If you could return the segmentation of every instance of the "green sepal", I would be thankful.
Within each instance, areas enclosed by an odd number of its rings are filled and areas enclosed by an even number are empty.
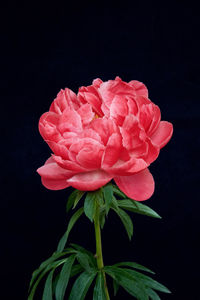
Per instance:
[[[53,280],[54,268],[49,274],[46,280],[44,288],[42,300],[53,300],[52,282]]]
[[[70,276],[71,271],[73,263],[74,263],[76,255],[72,255],[68,258],[67,259],[62,268],[60,274],[56,287],[55,291],[56,299],[57,300],[63,300]]]
[[[128,197],[120,190],[119,189],[116,185],[113,185],[113,190],[114,194],[124,199]]]
[[[77,195],[78,191],[76,188],[75,191],[74,189],[70,195],[69,195],[66,205],[66,212],[70,212],[69,211],[73,206]]]
[[[75,213],[74,213],[69,222],[68,225],[67,231],[65,232],[63,236],[59,242],[57,249],[58,252],[64,251],[63,250],[67,242],[69,234],[77,220],[78,220],[83,213],[83,208],[78,209]]]
[[[116,196],[113,196],[112,199],[111,207],[116,210],[119,210],[118,200],[114,197]]]
[[[127,232],[129,239],[130,240],[131,240],[133,233],[133,224],[131,219],[127,213],[126,212],[119,208],[117,209],[113,208],[113,209],[117,214],[120,218]]]
[[[124,269],[121,269],[117,267],[113,266],[106,266],[104,269],[105,272],[110,276],[120,285],[130,294],[139,300],[148,300],[148,295],[145,288],[144,284],[141,282],[139,282]]]
[[[81,300],[85,299],[85,297],[90,286],[96,275],[97,271],[94,271],[90,272],[84,271],[75,281],[73,286],[69,297],[68,300]]]
[[[93,222],[96,211],[96,192],[87,192],[87,194],[85,198],[84,205],[84,212],[87,217],[88,217],[91,222]]]
[[[122,200],[118,200],[118,205],[122,208],[129,211],[140,214],[145,215],[152,217],[161,219],[161,216],[160,216],[152,209],[146,205],[143,204],[137,201],[130,199],[126,199]]]
[[[106,214],[107,216],[112,202],[113,194],[113,188],[112,184],[109,183],[103,187],[103,193],[105,202],[105,206]]]
[[[79,189],[76,196],[73,206],[72,210],[73,209],[74,209],[82,198],[84,196],[85,192],[86,191],[79,191]]]
[[[121,262],[116,264],[113,266],[120,267],[128,267],[144,271],[154,274],[156,273],[147,268],[137,263],[133,262]]]
[[[105,288],[104,283],[104,279],[102,271],[99,271],[96,279],[96,283],[94,289],[93,296],[93,300],[106,300]]]

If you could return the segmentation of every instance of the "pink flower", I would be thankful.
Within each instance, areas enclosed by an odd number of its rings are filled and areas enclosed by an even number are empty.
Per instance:
[[[43,166],[36,171],[41,175],[43,185],[48,189],[57,190],[66,188],[71,186],[80,190],[91,191],[95,190],[106,184],[113,179],[121,190],[130,198],[140,201],[148,199],[154,193],[154,180],[147,167],[158,157],[160,149],[166,145],[172,136],[173,128],[171,123],[164,121],[160,121],[161,115],[159,107],[149,100],[146,86],[142,83],[134,80],[127,83],[116,77],[115,80],[110,80],[104,83],[99,79],[95,79],[92,85],[87,87],[81,87],[77,95],[69,89],[61,90],[51,105],[50,110],[42,115],[39,122],[39,130],[43,138],[47,142],[53,153]]]

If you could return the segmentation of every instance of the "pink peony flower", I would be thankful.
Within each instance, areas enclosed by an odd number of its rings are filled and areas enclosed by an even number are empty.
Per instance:
[[[164,121],[160,121],[161,115],[159,107],[149,100],[147,87],[142,83],[134,80],[127,83],[116,77],[115,80],[111,80],[104,82],[96,78],[91,86],[80,88],[77,95],[69,89],[61,90],[51,105],[49,111],[42,115],[39,122],[39,130],[44,140],[47,142],[53,153],[49,159],[37,171],[41,176],[43,185],[48,189],[57,190],[66,188],[70,186],[80,190],[91,191],[98,189],[113,179],[121,191],[131,198],[140,201],[148,199],[154,193],[154,180],[147,167],[158,157],[160,149],[166,145],[172,136],[173,128],[171,123]]]

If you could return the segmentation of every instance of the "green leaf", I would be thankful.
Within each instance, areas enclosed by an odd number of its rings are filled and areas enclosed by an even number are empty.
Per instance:
[[[135,297],[139,300],[148,300],[148,295],[147,295],[145,287],[143,283],[139,282],[132,276],[126,270],[122,269],[112,266],[106,266],[104,269],[105,272],[109,275],[120,285],[130,294]]]
[[[123,192],[119,190],[117,186],[113,185],[113,190],[114,194],[122,198],[127,198],[127,197]]]
[[[114,296],[116,296],[119,289],[119,285],[116,281],[116,280],[113,279],[113,284]]]
[[[53,280],[52,285],[52,289],[53,295],[55,295],[55,291],[56,287],[60,274],[61,273],[58,273]]]
[[[49,258],[43,262],[41,264],[38,269],[37,269],[33,272],[32,277],[29,288],[30,289],[33,283],[42,270],[43,270],[54,261],[59,258],[67,254],[74,253],[75,251],[75,250],[71,248],[67,248],[64,252],[59,252],[59,253],[57,252],[53,253],[53,255]]]
[[[66,210],[68,213],[71,208],[72,208],[77,195],[78,191],[76,188],[70,195],[67,201],[66,208]]]
[[[163,285],[156,281],[150,277],[139,272],[133,270],[127,269],[125,269],[126,271],[127,272],[136,279],[141,281],[146,287],[149,287],[156,290],[166,293],[171,293],[168,288],[167,288]]]
[[[90,262],[90,258],[87,254],[82,252],[78,252],[76,256],[77,259],[80,264],[86,271],[91,272],[92,268],[91,270]]]
[[[84,211],[85,215],[89,218],[92,223],[95,215],[96,209],[96,192],[88,192],[85,199],[84,206]]]
[[[59,252],[60,252],[64,249],[65,245],[67,242],[67,241],[69,234],[73,227],[76,222],[83,213],[83,208],[81,208],[77,210],[71,218],[68,224],[68,226],[67,230],[61,239],[58,245],[57,250]]]
[[[133,224],[131,219],[128,214],[121,209],[120,208],[117,210],[113,208],[113,210],[117,213],[121,220],[127,232],[129,238],[131,241],[131,238],[133,234]]]
[[[157,293],[151,289],[147,289],[148,294],[150,298],[150,299],[155,300],[161,300]]]
[[[79,264],[75,264],[77,265],[73,265],[71,270],[70,277],[72,277],[78,274],[83,271],[83,267]]]
[[[113,195],[113,188],[111,184],[108,184],[103,187],[103,192],[105,201],[106,215],[108,214],[112,201]]]
[[[93,273],[87,273],[89,272],[85,271],[77,278],[73,286],[68,300],[81,300],[85,299],[85,297],[90,286],[93,280],[94,279],[97,272],[95,271],[91,272]]]
[[[70,276],[72,266],[75,260],[75,255],[71,255],[66,261],[63,266],[61,271],[60,274],[56,287],[55,293],[56,297],[56,300],[63,300]],[[48,298],[47,300],[49,300]]]
[[[93,253],[87,250],[79,245],[73,243],[69,244],[74,248],[80,252],[81,252],[88,255],[88,257],[90,260],[90,264],[95,268],[97,268],[97,263]]]
[[[95,288],[94,286],[93,300],[106,300],[105,288],[104,283],[104,278],[102,272],[100,271],[97,276],[96,281]]]
[[[74,202],[73,209],[77,206],[78,203],[81,199],[85,193],[84,191],[80,191],[78,190],[76,197]]]
[[[119,267],[117,266],[123,266],[121,267],[126,266],[133,268],[145,271],[150,273],[154,274],[156,273],[147,268],[141,265],[134,262],[120,262],[122,263],[118,263],[113,266]]]
[[[44,272],[41,272],[39,276],[35,282],[32,288],[28,297],[28,300],[32,300],[33,298],[37,287],[42,278],[52,269],[54,269],[65,262],[66,260],[67,259],[63,259],[58,261],[51,263],[53,264],[49,264],[43,271]]]
[[[42,300],[53,300],[52,286],[52,282],[53,278],[54,268],[49,274],[46,281],[44,288]]]
[[[146,205],[143,204],[137,201],[135,201],[130,199],[127,199],[123,200],[118,200],[118,205],[124,209],[128,210],[129,211],[144,215],[145,215],[156,218],[161,218],[155,211]]]

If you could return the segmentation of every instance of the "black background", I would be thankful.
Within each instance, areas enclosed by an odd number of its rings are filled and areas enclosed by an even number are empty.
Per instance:
[[[135,261],[153,269],[156,273],[156,279],[165,285],[172,291],[172,295],[161,295],[161,299],[198,299],[198,270],[197,266],[199,251],[197,243],[199,239],[199,156],[200,144],[199,129],[200,89],[199,56],[200,48],[198,43],[199,33],[199,12],[196,6],[190,1],[186,4],[182,1],[165,2],[141,1],[120,2],[102,1],[63,2],[45,3],[9,1],[1,12],[1,86],[1,119],[2,123],[1,136],[1,192],[1,265],[6,267],[1,272],[4,282],[1,295],[5,293],[4,299],[26,299],[28,286],[32,271],[55,250],[58,242],[65,230],[69,216],[66,216],[65,207],[70,189],[54,192],[44,188],[36,171],[50,155],[50,150],[40,136],[37,128],[40,115],[46,111],[60,89],[68,87],[77,92],[79,86],[90,85],[92,80],[98,77],[105,81],[119,76],[126,81],[135,79],[144,82],[149,89],[150,99],[161,108],[163,120],[171,121],[174,126],[173,138],[150,168],[156,183],[155,193],[146,203],[158,212],[164,219],[159,220],[137,215],[133,216],[134,226],[133,241],[129,242],[123,227],[115,215],[110,214],[103,233],[103,247],[105,264],[110,264],[120,261]],[[70,242],[76,242],[95,252],[93,227],[84,216],[75,227],[70,238]],[[116,299],[133,299],[121,289]]]

